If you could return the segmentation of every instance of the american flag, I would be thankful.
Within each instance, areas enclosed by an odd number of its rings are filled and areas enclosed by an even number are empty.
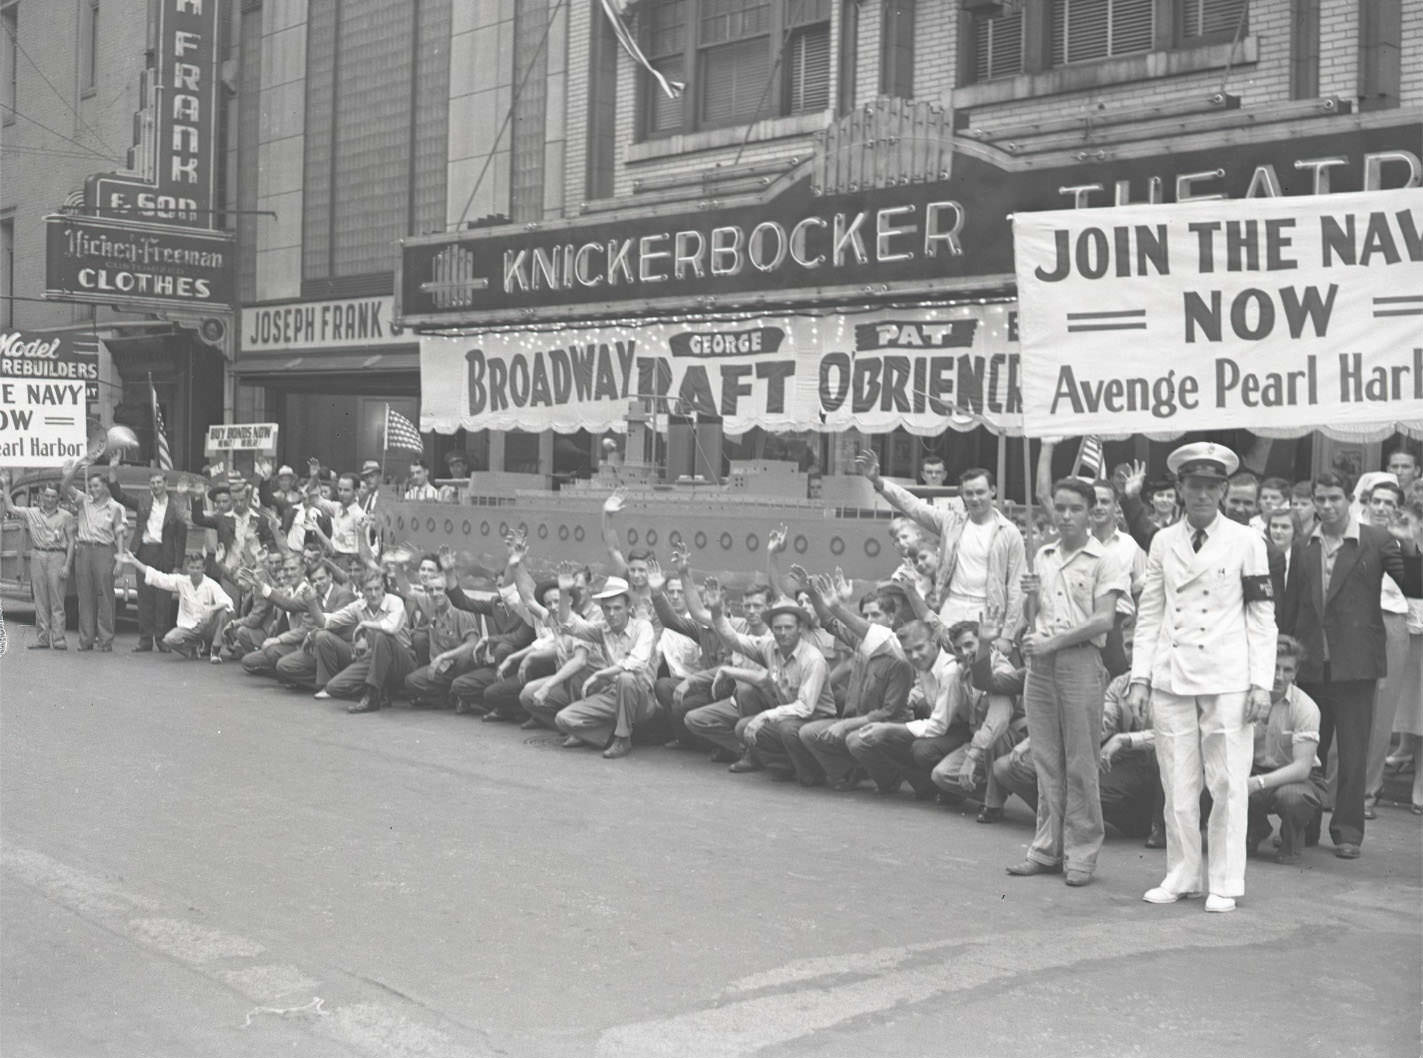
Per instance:
[[[651,75],[667,98],[675,99],[680,97],[685,89],[685,83],[666,78],[651,62],[643,52],[626,20],[630,0],[601,0],[602,8],[622,49]]]
[[[411,421],[393,410],[386,405],[385,448],[401,448],[423,453],[424,445],[419,432]]]
[[[1100,438],[1095,435],[1087,435],[1082,440],[1077,459],[1077,468],[1073,475],[1095,479],[1100,478],[1103,459],[1103,446]]]
[[[150,377],[149,382],[157,468],[161,470],[173,470],[173,463],[170,446],[166,434],[166,429],[155,388]]]

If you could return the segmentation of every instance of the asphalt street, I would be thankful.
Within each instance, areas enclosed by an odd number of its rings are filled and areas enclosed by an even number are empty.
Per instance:
[[[308,1056],[572,1058],[988,1055],[1391,1058],[1418,1054],[1423,948],[1419,818],[1385,807],[1356,863],[1313,848],[1296,869],[1253,860],[1239,911],[1207,916],[1198,901],[1157,908],[1139,899],[1162,875],[1164,856],[1133,841],[1109,841],[1093,886],[1070,890],[1057,878],[1007,878],[1002,867],[1020,858],[1031,831],[1021,804],[997,827],[938,806],[773,784],[760,775],[732,776],[698,756],[642,747],[623,762],[559,748],[557,738],[443,713],[396,709],[361,717],[222,667],[130,653],[131,631],[111,655],[28,652],[33,628],[10,622],[11,652],[0,661],[0,1052],[9,1058]]]

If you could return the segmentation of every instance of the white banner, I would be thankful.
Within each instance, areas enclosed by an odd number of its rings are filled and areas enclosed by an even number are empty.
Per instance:
[[[87,407],[85,382],[45,381],[0,376],[0,467],[57,467],[84,454],[86,447],[86,423]]]
[[[302,350],[318,350],[373,346],[388,346],[414,343],[415,338],[394,324],[393,296],[379,296],[242,307],[239,333],[240,351],[244,353]]]
[[[1013,224],[1022,331],[1024,424],[1029,435],[1154,432],[1231,428],[1314,428],[1423,418],[1423,191],[1404,189],[1350,194],[1015,214]]]
[[[458,429],[623,430],[630,399],[655,396],[659,414],[723,416],[725,433],[736,435],[756,426],[778,431],[807,430],[883,432],[901,426],[918,435],[937,435],[947,428],[1017,428],[1020,420],[1016,312],[1011,305],[990,304],[947,308],[888,309],[831,316],[771,315],[747,319],[655,323],[585,329],[546,329],[489,333],[463,338],[424,337],[421,341],[421,429],[449,433]]]
[[[242,423],[238,424],[210,424],[205,440],[205,452],[210,455],[222,451],[251,451],[275,455],[279,426],[275,423]]]

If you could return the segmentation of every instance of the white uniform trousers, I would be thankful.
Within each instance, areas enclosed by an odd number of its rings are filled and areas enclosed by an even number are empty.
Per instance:
[[[1253,724],[1245,723],[1246,692],[1210,695],[1180,696],[1153,688],[1151,703],[1157,755],[1163,789],[1167,851],[1167,873],[1160,886],[1178,894],[1207,891],[1218,896],[1233,898],[1243,896],[1249,804],[1248,785],[1254,750]],[[1213,801],[1208,827],[1208,864],[1204,864],[1200,828],[1200,796],[1204,785]]]

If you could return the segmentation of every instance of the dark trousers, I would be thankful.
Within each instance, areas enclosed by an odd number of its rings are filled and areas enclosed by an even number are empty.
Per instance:
[[[487,714],[492,714],[509,721],[520,721],[527,719],[529,715],[520,703],[520,694],[525,684],[534,679],[552,675],[557,671],[557,661],[552,657],[538,657],[529,662],[527,678],[521,678],[517,672],[505,678],[498,679],[484,689],[482,699]]]
[[[454,699],[456,712],[474,711],[482,713],[488,710],[484,702],[485,691],[498,681],[496,669],[491,665],[484,665],[465,672],[452,682],[449,689],[450,697]]]
[[[137,613],[140,643],[149,643],[156,639],[161,639],[173,625],[174,596],[165,590],[147,585],[145,577],[139,576],[137,580]],[[160,544],[142,543],[137,552],[138,559],[145,564],[163,573],[173,572],[163,560],[163,549]]]
[[[315,687],[318,669],[314,648],[303,647],[283,656],[276,662],[274,674],[280,681],[291,686],[311,689]]]
[[[277,675],[279,662],[285,657],[295,652],[299,653],[301,648],[299,643],[285,643],[256,649],[243,655],[241,665],[248,675],[269,677]]]
[[[368,644],[367,652],[359,657],[355,656],[351,644],[332,633],[321,631],[317,633],[316,646],[318,677],[326,676],[321,682],[328,693],[334,698],[355,698],[368,691],[385,694],[401,687],[407,674],[414,668],[414,654],[391,634],[367,629],[365,633]],[[344,661],[338,671],[330,671]]]
[[[1109,771],[1102,772],[1099,777],[1099,791],[1103,821],[1126,837],[1143,838],[1149,834],[1153,821],[1164,814],[1164,797],[1159,770],[1154,749],[1130,750],[1118,755]]]
[[[1366,795],[1369,743],[1372,730],[1376,680],[1329,681],[1327,664],[1324,683],[1300,683],[1300,688],[1317,703],[1320,711],[1320,741],[1318,751],[1319,760],[1327,760],[1332,740],[1337,733],[1337,790],[1329,827],[1330,836],[1335,844],[1361,844],[1364,836],[1364,803]]]
[[[682,680],[669,677],[658,678],[653,690],[663,709],[672,738],[690,747],[712,748],[711,744],[699,739],[687,727],[685,721],[688,713],[712,703],[713,670],[696,673]]]
[[[441,706],[447,705],[450,688],[454,681],[473,668],[475,664],[470,656],[456,660],[440,673],[436,673],[430,664],[422,664],[405,677],[405,692],[413,703]],[[412,648],[412,653],[418,662],[418,652]]]
[[[1321,773],[1315,772],[1304,782],[1291,783],[1251,793],[1249,797],[1247,836],[1247,850],[1254,850],[1271,832],[1270,815],[1278,815],[1281,821],[1280,834],[1280,851],[1284,856],[1302,851],[1306,843],[1306,833],[1319,817],[1326,794],[1325,784]]]
[[[1132,615],[1120,612],[1116,612],[1113,627],[1108,631],[1106,643],[1101,652],[1101,660],[1109,676],[1115,677],[1127,671],[1130,667],[1125,656],[1123,627],[1133,620]]]

